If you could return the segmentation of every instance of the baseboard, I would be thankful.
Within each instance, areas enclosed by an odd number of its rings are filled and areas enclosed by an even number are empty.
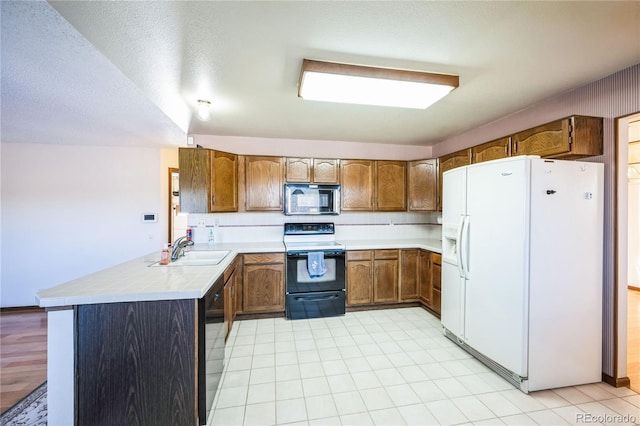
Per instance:
[[[284,311],[279,312],[275,312],[255,313],[237,313],[234,321],[251,320],[257,319],[274,318],[283,318],[285,315]]]
[[[439,319],[441,318],[441,314],[439,312],[435,311],[428,306],[422,303],[419,305],[425,310],[431,314]]]
[[[21,306],[17,307],[4,307],[0,308],[0,314],[21,313],[45,313],[45,308],[37,306]]]
[[[408,302],[403,303],[379,304],[358,305],[352,306],[346,306],[346,312],[355,312],[373,310],[378,310],[391,309],[402,308],[419,307],[421,303],[417,302]]]
[[[630,387],[630,379],[627,377],[619,378],[615,378],[604,373],[602,373],[602,381],[614,387]]]

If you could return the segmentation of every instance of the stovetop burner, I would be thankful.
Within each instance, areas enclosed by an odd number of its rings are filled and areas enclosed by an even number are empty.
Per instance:
[[[287,252],[294,251],[302,251],[345,250],[345,245],[335,241],[335,227],[334,223],[284,223],[284,242]]]

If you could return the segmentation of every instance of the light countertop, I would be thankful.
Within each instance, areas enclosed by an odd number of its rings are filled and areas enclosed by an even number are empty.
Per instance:
[[[363,250],[386,249],[399,249],[414,248],[423,249],[439,253],[441,253],[441,248],[442,244],[440,240],[434,239],[419,239],[374,239],[352,240],[340,240],[339,242],[344,244],[347,250]]]
[[[197,250],[227,250],[231,252],[217,265],[195,266],[148,266],[160,260],[160,252],[150,254],[38,292],[36,298],[39,306],[48,308],[87,304],[183,299],[195,299],[203,297],[209,289],[233,261],[238,254],[247,253],[285,252],[284,243],[277,241],[269,242],[219,243],[210,247],[206,244],[193,247]],[[369,239],[341,241],[348,250],[387,249],[388,248],[422,248],[430,251],[441,252],[441,242],[437,240],[412,239],[386,240]]]

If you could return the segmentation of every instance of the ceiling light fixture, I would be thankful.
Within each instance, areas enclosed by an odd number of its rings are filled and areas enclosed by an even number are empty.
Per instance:
[[[299,83],[298,96],[306,100],[313,100],[371,105],[425,109],[459,86],[459,77],[455,75],[429,73],[425,72],[364,66],[303,59],[302,70]]]
[[[207,121],[210,119],[211,115],[210,106],[211,108],[211,102],[206,100],[199,100],[197,101],[198,105],[196,113],[199,119],[203,121]]]

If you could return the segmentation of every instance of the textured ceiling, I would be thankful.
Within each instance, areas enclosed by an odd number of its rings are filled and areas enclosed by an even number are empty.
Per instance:
[[[76,126],[92,133],[101,128],[101,138],[108,142],[110,130],[143,138],[153,135],[157,143],[184,143],[183,133],[429,145],[499,118],[559,92],[566,91],[640,62],[640,2],[468,2],[446,1],[228,1],[49,2],[29,2],[30,6],[2,1],[2,48],[3,142],[5,130],[4,117],[8,113],[17,128],[74,119]],[[304,101],[297,97],[297,84],[302,58],[459,74],[461,87],[425,111]],[[193,115],[197,98],[212,100],[213,119],[202,123]],[[22,93],[35,97],[45,94],[45,108],[35,117],[29,113],[38,103]],[[5,109],[5,94],[11,106],[16,112]],[[5,72],[11,72],[10,78],[5,91]]]
[[[152,146],[164,143],[178,144],[185,140],[185,129],[180,128],[116,67],[45,2],[9,2],[1,1],[0,5],[2,14],[1,109],[1,142],[16,142],[139,146]]]

